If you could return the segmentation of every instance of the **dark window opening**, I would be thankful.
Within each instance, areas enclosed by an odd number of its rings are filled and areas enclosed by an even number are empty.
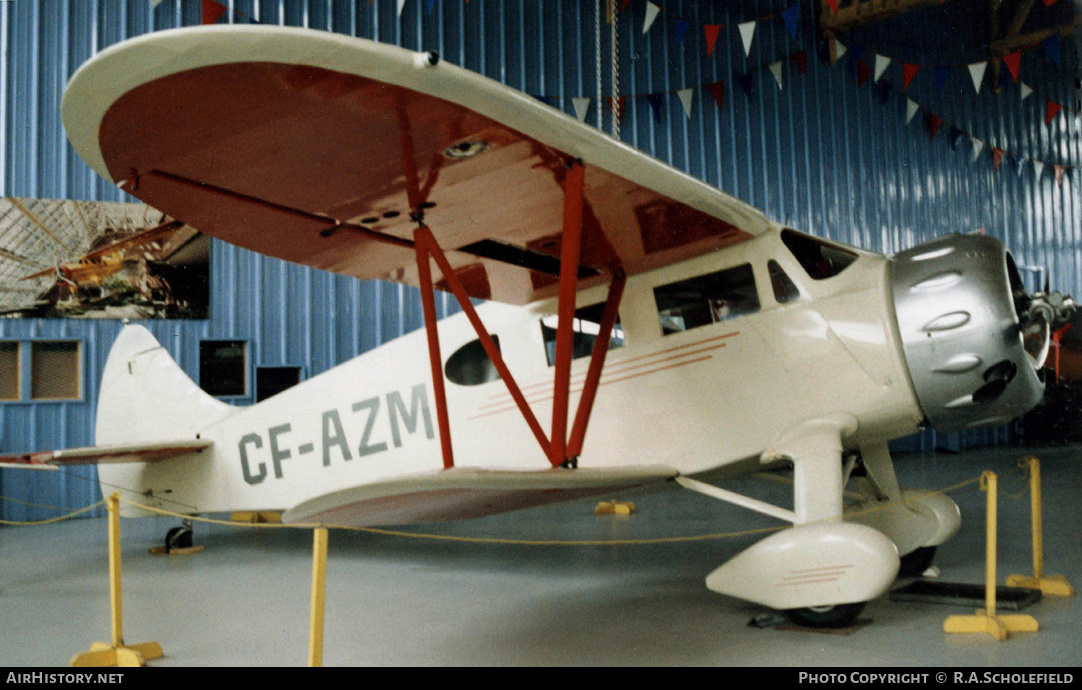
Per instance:
[[[0,400],[7,401],[18,401],[21,397],[21,382],[20,343],[16,341],[5,341],[0,343]]]
[[[768,261],[768,271],[775,299],[780,304],[787,303],[799,299],[800,295],[799,290],[782,268],[775,260]]]
[[[476,339],[467,343],[454,352],[447,360],[444,370],[447,379],[453,383],[465,386],[479,385],[493,381],[500,380],[500,375],[480,340]],[[497,350],[500,351],[499,340],[498,336],[491,335]]]
[[[243,341],[201,341],[200,346],[200,387],[209,394],[216,396],[244,396],[248,394],[247,381],[247,343]]]
[[[781,238],[783,242],[811,278],[818,280],[829,278],[839,274],[859,258],[856,253],[838,246],[826,243],[816,238],[786,229],[781,232]]]
[[[299,383],[301,379],[301,367],[284,366],[280,367],[256,367],[256,402],[260,402],[277,394]]]
[[[595,343],[599,335],[605,304],[601,303],[576,309],[572,323],[572,358],[575,359],[591,355]],[[555,361],[558,315],[552,315],[541,319],[541,328],[549,367],[553,366]],[[624,347],[625,341],[618,314],[612,331],[609,335],[609,349]]]
[[[80,343],[75,341],[40,341],[31,343],[31,399],[36,400],[78,400],[81,396]]]
[[[657,287],[654,292],[663,334],[678,333],[758,311],[760,303],[754,281],[754,275],[750,264],[744,264],[733,268]]]

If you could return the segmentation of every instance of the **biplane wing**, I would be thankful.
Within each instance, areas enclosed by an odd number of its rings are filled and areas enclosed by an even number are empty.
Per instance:
[[[191,28],[149,34],[102,52],[77,72],[64,95],[63,118],[71,143],[92,168],[133,195],[208,234],[271,256],[344,274],[419,284],[412,232],[421,220],[429,227],[470,296],[520,304],[555,294],[560,261],[561,221],[568,164],[581,159],[585,168],[579,288],[603,282],[616,273],[630,275],[730,245],[772,226],[762,213],[528,96],[427,54],[331,33],[292,28],[238,25]]]
[[[180,440],[141,444],[96,446],[0,456],[0,468],[5,467],[32,469],[57,470],[62,466],[75,465],[154,462],[204,450],[213,444],[210,440]]]

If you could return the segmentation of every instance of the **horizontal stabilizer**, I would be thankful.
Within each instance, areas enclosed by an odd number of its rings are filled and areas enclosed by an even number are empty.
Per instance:
[[[73,465],[119,463],[154,462],[185,454],[202,451],[212,445],[212,441],[204,440],[185,440],[143,444],[95,446],[62,450],[36,452],[17,455],[0,456],[0,466],[14,467],[28,469],[40,469],[57,470],[60,466]]]
[[[457,468],[349,488],[303,502],[284,512],[283,523],[311,522],[345,526],[374,526],[474,518],[522,508],[604,494],[657,484],[674,478],[678,473],[666,466],[652,465],[619,468],[551,469],[532,471],[505,471],[468,468]]]

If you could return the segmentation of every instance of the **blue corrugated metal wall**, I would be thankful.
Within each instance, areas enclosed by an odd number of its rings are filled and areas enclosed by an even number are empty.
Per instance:
[[[1057,65],[1040,48],[1025,53],[1020,79],[1036,91],[1025,101],[1012,80],[995,96],[987,82],[978,95],[958,55],[942,90],[936,87],[933,69],[921,69],[906,94],[945,121],[935,138],[928,136],[924,110],[907,123],[901,60],[934,64],[938,58],[899,54],[881,78],[858,86],[859,58],[871,65],[874,51],[904,50],[931,36],[950,42],[950,10],[928,9],[909,41],[870,30],[841,38],[851,52],[832,67],[818,60],[814,18],[819,2],[786,0],[733,3],[653,0],[661,10],[649,32],[642,32],[648,2],[635,0],[619,16],[620,94],[625,95],[621,139],[805,231],[889,253],[944,232],[984,230],[1006,240],[1022,264],[1046,266],[1054,286],[1079,294],[1080,172],[1071,167],[1081,160],[1077,114],[1067,109],[1046,126],[1043,119],[1046,98],[1073,107],[1074,42],[1064,43]],[[609,26],[597,26],[592,0],[406,0],[400,17],[395,0],[331,1],[237,0],[219,21],[285,24],[347,33],[418,49],[439,51],[443,58],[540,97],[573,115],[572,97],[598,97],[594,34],[600,30],[602,93],[610,95]],[[92,174],[70,148],[61,128],[58,105],[66,80],[90,55],[129,36],[201,22],[199,0],[90,0],[83,2],[19,0],[0,3],[0,159],[0,190],[4,195],[127,201],[116,188]],[[422,324],[416,292],[396,285],[360,282],[294,266],[215,242],[212,257],[212,303],[209,321],[166,321],[147,324],[187,371],[197,374],[200,339],[241,339],[249,341],[252,372],[255,366],[295,365],[311,376]],[[97,381],[119,324],[112,321],[0,320],[0,339],[77,339],[84,343],[84,399],[78,402],[0,404],[0,453],[92,444]],[[79,507],[99,498],[91,470],[62,475],[0,471],[0,496],[51,506]],[[50,513],[7,500],[0,509],[8,520],[45,516]],[[759,19],[750,52],[746,56],[736,25]],[[610,127],[606,109],[593,102],[587,121]],[[676,92],[691,87],[695,101],[686,117]],[[708,56],[706,32],[711,25],[721,25],[716,47]],[[724,82],[722,108],[705,87]],[[779,87],[767,66],[781,60],[783,84]],[[988,142],[975,162],[969,136]],[[795,38],[784,20],[795,8],[799,18]],[[992,146],[1007,151],[998,169],[992,164]],[[806,76],[792,56],[806,50]],[[1051,164],[1069,166],[1058,184]],[[964,439],[969,442],[995,440],[993,432]],[[1048,163],[1038,180],[1031,160]]]

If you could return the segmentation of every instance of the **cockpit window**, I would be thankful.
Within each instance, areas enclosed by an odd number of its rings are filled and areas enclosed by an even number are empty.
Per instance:
[[[572,325],[573,359],[589,356],[600,333],[600,328],[605,306],[603,302],[576,310]],[[542,319],[541,328],[549,366],[554,366],[555,360],[558,315],[551,315]],[[623,347],[625,343],[624,334],[621,327],[619,316],[617,316],[613,329],[610,334],[609,349]]]
[[[776,301],[780,304],[784,304],[799,299],[800,295],[799,290],[782,268],[776,261],[770,260],[767,265],[770,279]]]
[[[492,381],[500,380],[501,376],[479,339],[475,339],[462,346],[449,357],[444,368],[446,378],[453,383],[464,386],[480,385]],[[495,335],[490,335],[498,351],[500,351],[499,338]]]
[[[824,242],[816,238],[786,229],[781,232],[781,238],[783,242],[811,278],[818,280],[829,278],[839,274],[854,262],[859,257],[855,252]]]
[[[663,334],[667,335],[709,325],[734,317],[758,311],[760,306],[751,264],[744,264],[729,269],[657,287],[654,292]]]

